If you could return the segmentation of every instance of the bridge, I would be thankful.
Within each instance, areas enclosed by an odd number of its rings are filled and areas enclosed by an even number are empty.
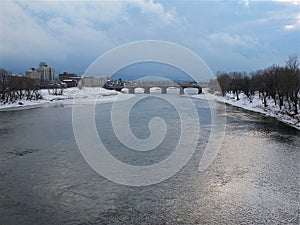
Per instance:
[[[144,94],[150,94],[150,89],[153,88],[160,88],[161,90],[161,94],[167,94],[167,89],[170,88],[179,88],[179,94],[184,94],[184,89],[189,88],[194,88],[198,89],[198,94],[202,94],[202,89],[198,84],[191,82],[177,82],[179,83],[171,82],[152,82],[154,81],[148,82],[150,81],[142,82],[129,82],[125,83],[119,80],[120,81],[109,81],[104,84],[103,88],[105,88],[111,90],[121,91],[122,89],[127,88],[129,94],[135,94],[135,89],[140,88],[144,89]]]

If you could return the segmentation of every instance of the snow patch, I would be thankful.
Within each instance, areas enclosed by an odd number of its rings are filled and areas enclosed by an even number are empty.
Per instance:
[[[214,100],[228,104],[248,110],[264,114],[264,115],[276,118],[280,121],[292,126],[299,130],[300,130],[300,114],[294,115],[293,116],[281,111],[278,105],[275,105],[275,103],[273,99],[268,99],[268,106],[264,107],[260,98],[258,94],[254,95],[251,103],[250,100],[245,94],[241,93],[239,96],[240,100],[238,102],[236,99],[236,95],[227,93],[225,97],[221,96],[220,93],[215,93],[213,94],[209,93],[209,88],[203,88],[203,91],[202,89],[204,95],[198,95],[193,97],[198,98],[210,100]]]
[[[49,94],[48,89],[42,89],[41,92],[43,99],[39,100],[19,100],[13,103],[8,103],[4,104],[0,102],[0,111],[8,111],[17,110],[30,109],[38,107],[42,107],[47,105],[57,107],[66,104],[73,104],[70,100],[77,99],[97,99],[97,101],[113,101],[116,99],[111,97],[105,97],[108,96],[115,96],[121,93],[114,90],[107,90],[103,88],[87,87],[80,89],[76,87],[64,89],[63,95],[53,95]],[[56,104],[57,101],[61,102],[58,104]]]

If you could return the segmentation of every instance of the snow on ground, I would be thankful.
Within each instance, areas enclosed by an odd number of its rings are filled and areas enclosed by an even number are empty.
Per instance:
[[[209,93],[209,89],[207,88],[203,88],[203,90],[204,96],[199,95],[196,97],[210,100],[214,100],[228,104],[248,110],[258,112],[263,114],[267,116],[273,117],[279,120],[300,130],[300,114],[294,117],[287,114],[281,111],[278,105],[276,106],[273,99],[268,99],[267,102],[268,106],[266,107],[263,106],[262,102],[259,98],[258,94],[255,95],[251,103],[249,99],[245,94],[241,93],[239,96],[240,100],[238,101],[236,100],[236,96],[233,94],[228,94],[224,97],[219,94],[220,93],[213,94]]]
[[[112,97],[105,97],[108,96],[115,96],[119,94],[119,92],[112,90],[107,90],[102,88],[86,87],[79,89],[77,87],[64,89],[63,95],[53,95],[49,94],[48,89],[41,89],[41,94],[44,99],[31,101],[27,100],[19,100],[14,103],[6,104],[0,103],[0,111],[8,111],[15,110],[28,109],[50,105],[65,104],[72,104],[74,99],[82,99],[93,100],[97,99],[97,101],[113,101],[116,99]]]

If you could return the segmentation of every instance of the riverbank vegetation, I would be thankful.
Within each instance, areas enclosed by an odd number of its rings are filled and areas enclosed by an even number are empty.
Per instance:
[[[275,106],[278,106],[280,111],[289,115],[296,115],[300,113],[299,107],[300,105],[300,77],[299,60],[296,55],[290,55],[284,66],[273,65],[265,69],[258,70],[250,73],[240,72],[219,72],[217,75],[217,79],[209,82],[209,87],[212,91],[216,91],[219,84],[224,97],[228,94],[234,94],[236,101],[240,101],[240,94],[242,93],[246,95],[251,103],[255,95],[258,94],[262,104],[264,107],[268,107],[269,102],[275,103]]]
[[[28,77],[22,76],[14,76],[3,68],[0,68],[0,103],[3,104],[14,103],[19,100],[37,100],[42,99],[42,97],[38,83],[34,80]]]

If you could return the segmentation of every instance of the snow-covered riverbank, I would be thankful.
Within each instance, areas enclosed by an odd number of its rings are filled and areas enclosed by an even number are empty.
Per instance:
[[[264,107],[261,100],[258,95],[258,94],[254,96],[252,102],[250,102],[249,98],[245,95],[242,93],[239,95],[240,99],[239,101],[236,100],[236,96],[233,94],[227,94],[225,97],[209,93],[209,89],[204,87],[203,92],[204,94],[207,99],[211,99],[238,107],[248,110],[261,113],[267,116],[273,117],[285,123],[294,127],[299,130],[300,130],[300,113],[296,116],[292,116],[285,113],[281,111],[278,105],[275,105],[274,101],[271,99],[268,100],[268,106]],[[202,99],[203,97],[198,96]]]
[[[41,90],[41,94],[44,98],[40,100],[31,101],[27,100],[19,100],[14,103],[4,104],[0,103],[0,111],[9,111],[26,109],[30,109],[38,107],[43,107],[48,105],[50,106],[54,106],[58,104],[72,104],[73,99],[96,99],[96,97],[98,101],[113,101],[115,98],[106,96],[115,96],[120,93],[113,90],[107,90],[102,88],[98,88],[86,87],[81,89],[75,88],[68,88],[64,90],[63,95],[50,95],[47,89]]]

